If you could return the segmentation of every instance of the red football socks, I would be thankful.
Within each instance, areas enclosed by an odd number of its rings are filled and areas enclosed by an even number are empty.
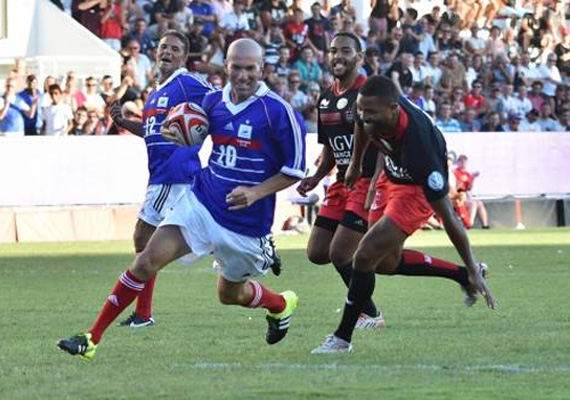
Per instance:
[[[432,257],[423,253],[412,250],[403,250],[402,257],[397,268],[393,273],[397,275],[420,276],[436,276],[451,279],[463,286],[468,285],[468,276],[466,268],[450,262]]]
[[[138,296],[135,310],[136,314],[144,320],[148,320],[152,314],[152,304],[154,288],[157,275],[154,275],[151,279],[147,281],[144,288]]]
[[[111,293],[108,297],[103,307],[93,325],[89,330],[92,335],[92,341],[96,344],[100,341],[104,332],[108,327],[120,314],[123,310],[131,304],[144,288],[145,282],[137,278],[128,270],[120,276],[117,283]]]
[[[252,299],[246,307],[253,308],[259,308],[257,307],[265,308],[272,313],[278,313],[284,310],[286,306],[285,299],[279,294],[273,292],[266,288],[256,281],[250,280],[249,283],[253,294]]]

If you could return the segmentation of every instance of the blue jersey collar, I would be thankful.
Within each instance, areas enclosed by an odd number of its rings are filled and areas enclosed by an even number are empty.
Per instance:
[[[231,83],[229,83],[223,88],[222,99],[226,106],[229,111],[234,115],[242,111],[255,101],[258,98],[263,96],[267,94],[270,90],[264,82],[259,82],[259,86],[256,92],[251,97],[244,101],[238,104],[234,104],[231,100]]]

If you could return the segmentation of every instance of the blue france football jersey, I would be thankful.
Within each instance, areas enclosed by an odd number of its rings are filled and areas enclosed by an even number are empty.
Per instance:
[[[206,93],[215,89],[198,75],[189,72],[183,67],[173,73],[168,79],[157,87],[150,93],[144,108],[143,117],[143,131],[148,153],[149,184],[164,184],[187,183],[192,182],[194,173],[200,170],[201,166],[198,154],[201,146],[181,147],[163,138],[160,132],[162,124],[171,108],[183,102],[192,102],[201,104]]]
[[[196,177],[193,190],[200,201],[209,211],[219,224],[232,231],[251,237],[260,237],[269,233],[273,222],[275,207],[275,195],[271,195],[259,200],[245,209],[230,211],[225,196],[238,186],[253,186],[261,183],[279,172],[292,177],[303,178],[305,174],[305,133],[291,106],[262,82],[256,93],[247,100],[238,104],[233,104],[230,100],[230,85],[205,97],[203,107],[208,114],[213,147],[208,166]]]

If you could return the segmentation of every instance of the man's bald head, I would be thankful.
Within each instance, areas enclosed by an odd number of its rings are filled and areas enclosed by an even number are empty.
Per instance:
[[[244,57],[255,59],[255,61],[261,65],[263,64],[263,50],[261,46],[255,41],[251,39],[247,38],[243,38],[232,42],[228,48],[227,57],[228,61],[235,59],[237,57]]]

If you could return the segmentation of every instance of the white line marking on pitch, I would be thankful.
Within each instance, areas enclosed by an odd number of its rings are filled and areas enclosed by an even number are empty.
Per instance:
[[[282,363],[254,364],[250,365],[237,362],[233,363],[200,362],[188,364],[180,363],[172,364],[172,368],[177,369],[199,369],[210,370],[233,369],[272,369],[295,370],[337,370],[341,371],[346,370],[383,370],[387,371],[402,370],[450,371],[469,372],[498,372],[518,374],[531,374],[552,372],[559,373],[570,373],[570,366],[563,365],[555,366],[549,366],[499,365],[431,365],[427,364],[405,365],[380,365],[376,364],[364,365],[315,364],[290,364]]]

